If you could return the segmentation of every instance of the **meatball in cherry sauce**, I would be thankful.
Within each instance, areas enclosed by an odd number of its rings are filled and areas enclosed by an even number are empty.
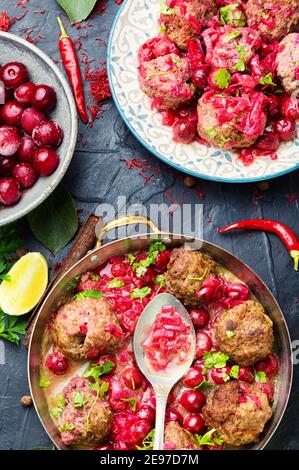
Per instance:
[[[5,90],[5,103],[1,108],[0,119],[0,206],[11,206],[16,204],[22,196],[22,192],[32,187],[40,176],[50,176],[59,166],[60,159],[56,149],[60,146],[63,139],[63,132],[59,125],[51,119],[50,113],[54,110],[57,101],[55,89],[46,84],[36,84],[30,81],[30,72],[25,65],[19,62],[10,62],[0,66],[0,78],[4,84]]]
[[[161,242],[152,242],[147,250],[109,258],[106,262],[94,270],[85,272],[69,284],[73,292],[73,300],[62,307],[67,323],[64,328],[71,333],[77,331],[72,344],[72,354],[59,349],[56,336],[57,332],[55,325],[57,314],[53,313],[45,332],[43,344],[45,345],[41,369],[42,385],[46,384],[45,390],[51,414],[56,423],[58,418],[54,417],[61,401],[69,399],[69,395],[61,398],[61,384],[67,384],[74,376],[88,384],[93,395],[96,380],[103,386],[103,399],[113,414],[113,421],[107,440],[98,444],[97,449],[135,450],[151,432],[155,425],[155,396],[151,386],[138,368],[134,358],[132,340],[138,318],[149,301],[161,292],[167,291],[165,275],[172,276],[171,264],[172,256],[177,256],[177,251],[169,249]],[[196,354],[191,367],[173,389],[169,395],[166,412],[166,424],[175,423],[175,428],[194,439],[196,434],[202,435],[208,431],[203,412],[210,392],[230,382],[243,384],[254,387],[264,394],[271,406],[275,391],[275,379],[280,364],[274,352],[255,363],[244,365],[235,362],[220,349],[216,339],[215,326],[229,312],[236,317],[242,305],[247,305],[251,296],[247,286],[230,273],[215,263],[214,268],[201,284],[197,293],[198,305],[186,305],[196,332]],[[93,333],[94,323],[84,311],[75,315],[68,316],[68,308],[73,310],[84,298],[93,302],[93,308],[102,308],[104,299],[111,307],[114,313],[104,331],[114,336],[113,352],[103,349]],[[155,353],[151,347],[167,349],[164,363],[173,358],[169,356],[169,331],[175,335],[175,317],[169,309],[165,314],[155,337],[149,337],[148,350]],[[242,348],[241,338],[253,327],[248,318],[244,324],[241,320],[226,324],[225,340]],[[82,360],[78,359],[82,345],[92,349],[93,355]],[[183,283],[179,290],[182,297],[189,291]],[[216,449],[222,449],[223,445],[218,441]],[[153,359],[157,364],[158,356],[154,353]],[[178,328],[178,335],[182,334],[182,329]],[[170,330],[167,321],[172,323]],[[63,319],[60,314],[60,324]]]

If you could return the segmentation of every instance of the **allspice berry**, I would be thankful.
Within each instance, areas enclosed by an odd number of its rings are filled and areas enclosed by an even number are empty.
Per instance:
[[[183,181],[185,186],[190,188],[194,186],[196,183],[196,182],[195,178],[194,178],[190,176],[186,176]]]
[[[31,406],[33,402],[31,396],[27,395],[23,396],[20,400],[20,402],[23,406],[27,407],[30,407]]]
[[[267,191],[270,187],[269,183],[266,181],[261,181],[263,182],[259,182],[257,185],[258,189],[261,191]]]

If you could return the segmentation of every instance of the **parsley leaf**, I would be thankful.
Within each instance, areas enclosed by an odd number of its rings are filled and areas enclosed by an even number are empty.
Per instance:
[[[136,412],[137,404],[137,398],[135,397],[131,397],[129,398],[122,398],[121,400],[125,402],[127,402],[131,404],[131,411]]]
[[[65,399],[63,395],[62,394],[58,394],[55,398],[54,400],[55,406],[49,410],[51,414],[54,418],[58,419],[61,415],[65,407]]]
[[[19,320],[19,317],[15,316],[9,316],[0,310],[0,337],[18,346],[20,342],[20,335],[24,335],[26,332],[26,328],[27,322],[24,320]]]
[[[81,277],[81,275],[79,274],[69,281],[66,287],[66,290],[69,292],[74,292],[76,289]]]
[[[257,373],[256,371],[255,378],[255,382],[261,383],[265,383],[267,382],[267,378],[266,373],[262,371],[258,371]]]
[[[213,367],[218,368],[223,368],[226,366],[226,362],[229,360],[229,356],[219,351],[215,352],[208,351],[204,353],[204,358],[205,364],[204,362],[205,367],[209,369]]]
[[[146,286],[145,286],[141,288],[135,288],[131,294],[131,298],[134,299],[143,298],[147,296],[151,293],[151,288]]]
[[[152,429],[143,440],[142,443],[142,447],[137,445],[136,446],[137,450],[149,450],[153,448],[154,442],[155,433],[155,429]]]
[[[98,382],[100,377],[105,374],[111,371],[115,366],[114,362],[107,360],[109,361],[106,361],[102,364],[96,365],[98,364],[91,364],[84,373],[83,376],[85,378],[92,379],[96,382]]]
[[[235,336],[235,332],[231,330],[227,330],[226,333],[226,335],[227,339],[231,339]]]
[[[231,368],[230,372],[230,376],[235,379],[238,379],[239,375],[239,371],[240,367],[237,365],[233,365]]]
[[[155,280],[155,284],[159,285],[160,287],[164,287],[165,285],[165,279],[163,275],[158,275]]]
[[[224,89],[228,88],[231,79],[231,75],[227,70],[226,68],[221,68],[217,70],[213,77],[216,83],[219,88]]]
[[[273,79],[272,72],[269,73],[265,76],[260,79],[259,82],[262,85],[270,85],[277,86],[273,81]]]
[[[121,288],[125,286],[124,280],[123,282],[122,280],[118,278],[115,278],[110,281],[109,280],[108,287],[111,288]]]
[[[239,44],[236,48],[238,53],[240,57],[237,63],[235,64],[234,69],[241,72],[245,71],[245,67],[247,59],[247,55],[244,46],[241,44]]]
[[[50,385],[51,381],[47,378],[44,376],[40,376],[39,381],[39,387],[42,388],[46,388]]]
[[[74,428],[74,424],[72,423],[66,423],[60,426],[59,427],[60,431],[64,432],[65,431],[73,430]]]
[[[90,400],[90,396],[85,396],[85,398],[83,392],[79,391],[75,391],[72,395],[72,401],[73,403],[75,408],[80,408],[84,406]]]
[[[234,25],[240,27],[244,27],[246,24],[245,20],[241,12],[240,11],[236,12],[233,11],[240,6],[236,2],[236,4],[227,5],[227,6],[220,8],[219,13],[220,17],[220,21],[222,25]]]
[[[100,280],[100,276],[92,272],[90,275],[90,276],[93,281],[97,281]]]
[[[195,436],[199,446],[205,446],[203,445],[211,446],[215,446],[215,444],[220,445],[222,445],[223,441],[223,440],[221,437],[213,436],[216,432],[217,430],[214,428],[210,430],[202,436],[195,434]]]
[[[80,292],[75,297],[76,300],[81,300],[87,298],[94,298],[98,299],[102,297],[103,296],[102,293],[96,290],[90,289],[88,289],[88,290]]]
[[[211,138],[215,138],[217,135],[217,130],[214,128],[208,128],[210,129],[206,129],[206,131]]]
[[[208,381],[204,379],[200,384],[193,388],[196,390],[205,390],[211,388],[213,388],[215,385]]]
[[[97,392],[97,396],[103,398],[105,394],[109,389],[109,382],[105,381],[103,381],[99,383],[94,383],[90,385],[90,390],[93,390]]]
[[[169,6],[166,1],[167,0],[160,0],[160,13],[163,14],[168,15],[172,15],[174,13],[174,9],[169,7]]]
[[[242,34],[241,31],[236,29],[237,30],[234,30],[230,33],[225,36],[223,40],[224,43],[227,43],[234,39],[238,37]]]
[[[153,241],[150,245],[147,253],[147,257],[144,259],[142,259],[138,262],[134,262],[136,258],[132,255],[134,259],[132,262],[130,258],[129,257],[132,267],[136,272],[137,277],[141,277],[146,271],[147,267],[154,264],[159,253],[164,251],[166,248],[165,244],[161,241]]]

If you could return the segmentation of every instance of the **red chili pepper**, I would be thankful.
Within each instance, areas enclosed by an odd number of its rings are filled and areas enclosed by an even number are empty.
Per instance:
[[[299,262],[299,241],[297,237],[291,229],[287,226],[277,221],[272,220],[254,219],[246,220],[240,221],[223,228],[219,228],[218,232],[222,233],[226,233],[238,229],[245,229],[258,230],[275,233],[277,235],[278,235],[288,249],[291,256],[294,260],[294,269],[298,272]]]
[[[79,63],[76,51],[74,44],[72,40],[67,34],[61,19],[59,17],[57,18],[61,31],[61,36],[59,42],[59,46],[61,57],[71,85],[73,90],[76,103],[78,111],[82,120],[86,124],[88,121],[88,116],[86,111],[82,79]]]

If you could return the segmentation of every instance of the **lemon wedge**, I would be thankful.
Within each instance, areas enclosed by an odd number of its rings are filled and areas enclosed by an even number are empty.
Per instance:
[[[0,286],[0,307],[6,314],[10,315],[19,316],[27,313],[33,309],[38,303],[46,289],[48,281],[48,267],[47,262],[43,255],[37,252],[33,252],[25,255],[18,260],[8,272],[9,280],[4,280]]]

